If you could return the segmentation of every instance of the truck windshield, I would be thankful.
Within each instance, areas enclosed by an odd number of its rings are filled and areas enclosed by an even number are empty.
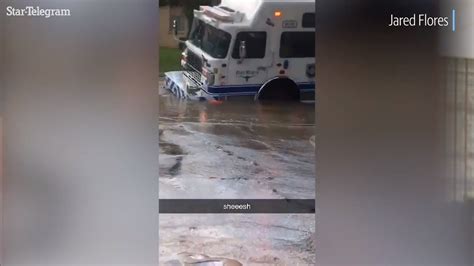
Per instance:
[[[216,28],[198,19],[195,19],[191,30],[189,36],[189,41],[194,45],[200,48],[205,52],[211,56],[215,58],[225,58],[227,54],[229,47],[231,38],[230,34],[222,30]]]

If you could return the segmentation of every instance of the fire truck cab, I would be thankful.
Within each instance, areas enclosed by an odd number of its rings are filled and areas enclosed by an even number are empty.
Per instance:
[[[209,98],[220,99],[235,96],[251,96],[257,99],[282,99],[299,100],[304,92],[315,93],[315,0],[223,0],[219,6],[201,6],[199,10],[195,10],[193,23],[181,58],[182,71],[165,72],[165,87],[181,98]]]

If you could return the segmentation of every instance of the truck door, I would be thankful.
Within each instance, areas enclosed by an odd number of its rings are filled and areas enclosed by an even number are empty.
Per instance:
[[[279,57],[278,63],[283,67],[283,73],[297,82],[313,82],[315,73],[314,70],[315,61],[314,63],[315,51],[315,32],[310,30],[311,31],[285,31],[281,33]]]
[[[230,78],[229,83],[233,85],[240,85],[244,87],[250,92],[254,90],[256,93],[259,87],[255,86],[261,84],[267,79],[267,68],[272,64],[272,59],[267,50],[268,40],[267,32],[263,31],[242,31],[237,33],[231,53],[231,59],[229,62],[230,66],[228,75]],[[240,59],[239,51],[242,42],[245,42],[246,51],[246,55],[244,59]]]
[[[280,66],[279,73],[292,79],[298,83],[309,83],[314,82],[315,72],[315,12],[305,12],[303,9],[296,13],[299,14],[303,13],[302,17],[293,17],[292,19],[282,20],[281,25],[281,33],[279,33],[275,42],[279,44],[279,48],[277,51],[277,65]]]

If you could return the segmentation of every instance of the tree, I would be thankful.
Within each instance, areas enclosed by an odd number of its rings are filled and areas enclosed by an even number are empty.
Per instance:
[[[165,6],[169,5],[172,6],[176,6],[181,4],[181,2],[185,2],[186,1],[172,0],[159,0],[159,6]]]

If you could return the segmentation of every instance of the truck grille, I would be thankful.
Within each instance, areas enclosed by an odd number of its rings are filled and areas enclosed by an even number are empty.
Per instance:
[[[190,50],[188,50],[187,57],[187,64],[191,69],[189,70],[193,70],[196,71],[200,73],[202,68],[202,58],[201,58]]]
[[[187,71],[183,71],[183,74],[191,84],[192,87],[202,87],[203,85],[203,83],[201,81],[201,77],[200,73],[199,73],[195,71],[189,70]]]
[[[202,58],[201,58],[197,55],[189,50],[188,49],[185,70],[183,73],[186,78],[194,84],[191,86],[198,87],[202,87],[201,76],[202,62]]]

